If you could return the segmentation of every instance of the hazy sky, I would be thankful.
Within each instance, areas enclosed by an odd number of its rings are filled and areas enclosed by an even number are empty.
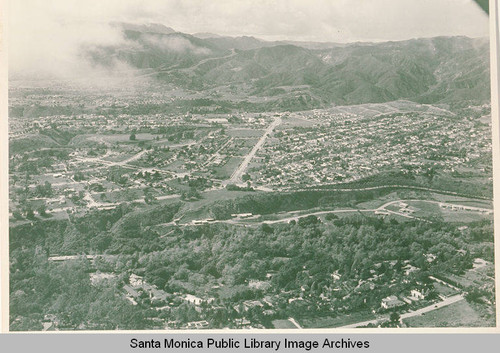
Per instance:
[[[462,35],[476,37],[488,35],[488,16],[472,1],[464,0],[164,0],[9,0],[9,57],[11,69],[27,70],[44,65],[63,70],[71,67],[67,65],[78,61],[77,54],[79,46],[86,43],[95,43],[99,44],[116,43],[122,40],[120,34],[107,25],[112,21],[122,21],[138,23],[162,23],[179,31],[189,33],[208,32],[226,35],[250,35],[269,40],[282,39],[339,42],[401,40],[418,37]]]

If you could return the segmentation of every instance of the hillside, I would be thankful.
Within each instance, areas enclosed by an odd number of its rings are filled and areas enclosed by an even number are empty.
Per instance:
[[[307,108],[337,104],[342,105],[381,102],[400,99],[406,99],[424,103],[443,103],[465,105],[469,102],[482,103],[489,101],[489,44],[487,39],[473,39],[465,37],[443,37],[416,39],[398,42],[372,43],[359,43],[336,45],[332,43],[268,42],[252,37],[225,37],[209,34],[192,35],[176,32],[172,28],[156,25],[141,26],[121,25],[127,45],[100,47],[87,47],[85,53],[88,60],[101,65],[114,65],[117,59],[137,69],[153,69],[153,77],[162,82],[172,83],[180,87],[200,91],[224,87],[245,96],[273,97],[271,109],[289,105]]]

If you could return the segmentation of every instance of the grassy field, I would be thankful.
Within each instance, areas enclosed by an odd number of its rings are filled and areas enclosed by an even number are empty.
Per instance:
[[[446,277],[453,281],[458,282],[462,287],[474,286],[476,287],[484,285],[493,285],[495,279],[492,277],[494,268],[492,264],[487,266],[479,269],[473,270],[468,270],[463,276],[459,276],[452,274],[447,274]]]
[[[288,320],[273,320],[272,323],[275,329],[297,329],[297,327]]]
[[[121,134],[99,135],[95,135],[97,136],[105,141],[112,143],[121,142],[129,142],[130,140],[130,135],[131,134],[127,133],[125,134]],[[152,140],[159,135],[155,135],[148,133],[136,133],[136,141],[146,140],[147,141]]]
[[[425,218],[431,216],[439,215],[442,216],[445,222],[455,222],[466,223],[470,222],[479,221],[486,218],[490,219],[492,216],[473,211],[456,211],[449,209],[442,209],[439,205],[431,203],[421,201],[417,201],[413,202],[408,202],[409,205],[417,209],[413,216]]]
[[[100,193],[96,193],[92,195],[95,200],[99,202],[101,201],[112,202],[119,202],[132,201],[143,198],[144,194],[141,189],[129,189],[127,190],[120,190],[109,192]],[[105,199],[101,198],[101,194],[105,194]]]
[[[359,203],[355,206],[362,209],[373,209],[377,208],[390,201],[396,200],[400,199],[397,192],[391,192],[391,193],[382,197],[372,200],[364,202]]]
[[[289,117],[283,120],[283,123],[277,128],[280,129],[284,129],[292,127],[308,127],[313,126],[318,124],[319,122],[308,119],[313,119],[312,115],[311,117],[307,117],[307,119],[305,119],[298,117]]]
[[[103,158],[103,160],[114,162],[121,162],[130,158],[138,153],[139,152],[133,152],[129,153],[122,153],[118,155],[108,156],[110,157]]]
[[[478,284],[482,284],[486,282],[494,282],[494,267],[493,265],[489,265],[478,269],[472,270],[467,271],[464,276],[466,279]]]
[[[54,177],[54,176],[50,174],[46,174],[44,175],[37,175],[32,177],[35,184],[42,184],[46,182],[46,181],[52,184],[66,183],[70,183],[73,181],[68,178],[62,176],[60,177]]]
[[[264,134],[264,130],[256,129],[230,129],[226,131],[226,135],[233,137],[259,137],[259,138]]]
[[[232,174],[241,163],[244,159],[241,157],[231,157],[226,164],[220,167],[218,167],[214,168],[216,173],[214,178],[222,179],[226,179],[230,178]]]
[[[406,319],[403,322],[410,327],[489,327],[494,326],[494,318],[490,317],[487,313],[481,313],[478,308],[474,308],[465,300],[463,300],[448,306],[438,309],[421,316],[417,316]]]
[[[493,206],[491,201],[470,199],[456,196],[437,194],[433,193],[433,196],[435,200],[459,205],[463,205],[476,207],[487,208],[492,208]]]
[[[437,282],[433,283],[434,287],[438,293],[448,297],[454,295],[459,293],[457,291],[442,284]]]
[[[202,194],[202,198],[196,201],[188,202],[184,203],[177,217],[181,216],[182,218],[181,222],[185,223],[196,219],[203,219],[209,217],[210,215],[209,209],[211,204],[216,201],[229,200],[244,196],[248,193],[240,191],[230,191],[223,189],[225,190],[217,190],[206,192]],[[253,194],[259,192],[251,192]]]
[[[328,317],[330,316],[322,317],[305,319],[301,319],[299,322],[303,328],[332,328],[352,324],[357,322],[361,322],[371,320],[376,318],[374,314],[370,312],[361,312],[348,315],[344,315],[336,317]]]
[[[473,212],[461,211],[443,210],[442,215],[445,222],[455,222],[466,223],[479,221],[485,219],[492,219],[494,215],[479,214],[481,213]]]

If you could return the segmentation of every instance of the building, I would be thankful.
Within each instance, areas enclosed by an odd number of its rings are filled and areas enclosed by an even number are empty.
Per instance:
[[[205,320],[201,321],[191,322],[187,323],[187,329],[205,329],[209,328],[209,323],[206,321]]]
[[[195,305],[200,305],[203,301],[203,299],[190,294],[187,294],[184,299],[185,299],[185,301],[189,302]]]
[[[425,299],[425,295],[423,290],[418,290],[412,289],[410,293],[411,295],[411,299],[414,300],[418,300]]]
[[[129,282],[132,287],[141,287],[144,283],[144,281],[142,277],[134,274],[131,274],[129,278]]]
[[[405,305],[405,303],[397,298],[395,295],[387,297],[381,300],[381,307],[385,309],[390,309],[399,307]]]

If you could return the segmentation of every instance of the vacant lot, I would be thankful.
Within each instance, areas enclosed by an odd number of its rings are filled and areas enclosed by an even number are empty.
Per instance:
[[[450,296],[457,294],[459,293],[455,290],[451,288],[440,283],[437,283],[437,282],[433,284],[434,286],[434,287],[438,293],[447,297]]]
[[[231,157],[227,162],[225,165],[218,167],[214,168],[215,172],[215,173],[214,177],[218,179],[226,179],[230,178],[232,174],[237,168],[243,160],[243,158],[241,157]]]
[[[432,196],[433,194],[435,200],[440,201],[446,202],[458,205],[463,205],[475,207],[488,208],[492,208],[492,202],[490,201],[483,200],[479,200],[448,195],[438,194],[433,193]]]
[[[264,130],[256,129],[232,129],[226,131],[226,134],[232,137],[260,137],[264,134]]]
[[[99,138],[111,143],[116,142],[126,142],[130,141],[130,136],[132,135],[128,133],[126,134],[120,134],[100,135],[96,135],[100,137]],[[136,133],[136,140],[140,141],[143,140],[152,140],[159,135],[155,135],[148,133]]]
[[[273,320],[272,323],[276,329],[297,329],[297,327],[288,320]]]
[[[493,216],[484,214],[479,212],[473,211],[467,211],[446,209],[442,208],[437,204],[420,201],[414,202],[408,202],[411,206],[417,209],[413,216],[424,218],[432,216],[441,215],[445,222],[456,222],[465,223],[479,221],[483,219],[491,218]]]
[[[371,320],[376,318],[374,314],[370,312],[361,312],[347,315],[343,315],[336,317],[330,317],[330,316],[314,318],[304,319],[300,319],[299,323],[305,328],[331,328],[338,327],[355,323],[360,322]]]
[[[309,127],[317,125],[320,122],[313,120],[315,118],[312,116],[307,117],[303,118],[296,116],[298,117],[289,117],[284,119],[282,124],[276,129],[280,130],[284,130],[291,127]]]
[[[448,306],[438,309],[421,316],[412,317],[402,321],[410,327],[489,327],[494,326],[494,320],[489,315],[480,313],[469,304],[466,300],[463,300]]]

